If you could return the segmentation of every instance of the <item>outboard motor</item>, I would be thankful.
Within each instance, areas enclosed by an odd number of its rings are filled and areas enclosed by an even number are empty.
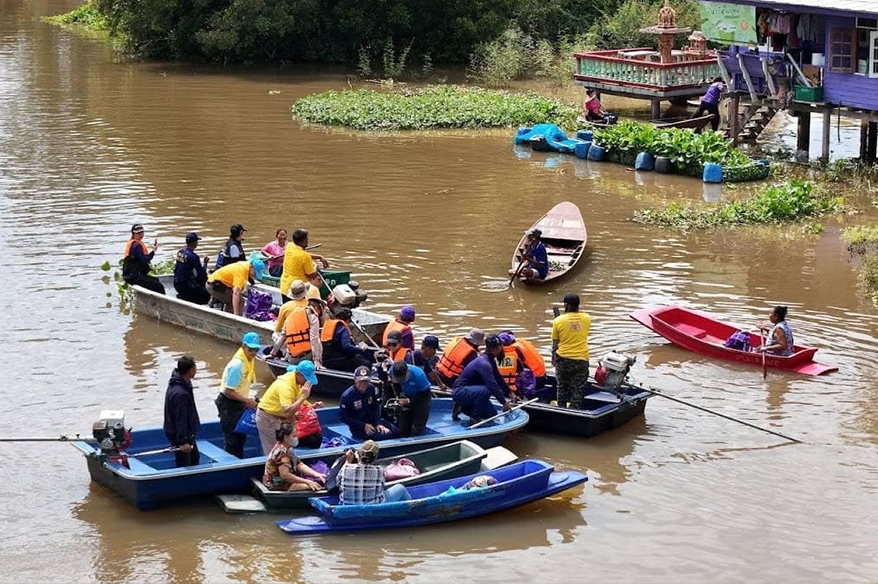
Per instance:
[[[338,309],[343,307],[351,309],[356,308],[367,299],[367,294],[359,289],[359,283],[353,280],[346,284],[340,284],[335,286],[327,300],[328,306],[331,312],[335,313]]]
[[[597,380],[604,390],[611,391],[615,393],[624,393],[621,388],[632,366],[636,361],[636,357],[625,355],[615,352],[610,352],[601,359],[599,369],[595,376]]]
[[[109,458],[118,457],[131,443],[130,430],[125,429],[125,415],[123,410],[103,410],[100,415],[100,419],[93,423],[92,433],[99,446],[98,458],[103,461]]]

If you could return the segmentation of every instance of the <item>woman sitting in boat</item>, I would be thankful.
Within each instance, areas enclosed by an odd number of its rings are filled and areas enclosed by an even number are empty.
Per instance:
[[[318,473],[302,462],[298,460],[291,445],[291,440],[294,431],[292,426],[284,424],[275,433],[277,442],[270,452],[266,461],[263,479],[263,484],[272,491],[318,491],[322,489],[326,479],[325,475]]]
[[[267,263],[268,265],[268,272],[271,276],[280,277],[283,269],[283,259],[287,244],[287,231],[283,227],[276,230],[276,240],[269,243],[262,247],[261,252],[268,257]]]
[[[756,351],[764,351],[771,355],[784,356],[789,356],[793,354],[794,350],[794,341],[791,329],[787,321],[785,320],[788,310],[786,306],[775,306],[772,310],[769,318],[772,324],[772,327],[759,327],[762,332],[768,331],[765,343],[762,347],[756,347]]]
[[[605,122],[606,120],[607,113],[603,108],[599,98],[593,89],[586,89],[586,98],[583,104],[583,110],[585,121],[590,122]]]

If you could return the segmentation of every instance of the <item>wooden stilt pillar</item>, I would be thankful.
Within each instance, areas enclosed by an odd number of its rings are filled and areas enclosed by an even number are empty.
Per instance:
[[[657,120],[661,118],[661,100],[651,100],[651,120]]]
[[[739,107],[740,99],[738,93],[732,93],[729,100],[728,107],[728,122],[729,136],[734,146],[738,144],[738,135],[740,130],[739,125]]]
[[[866,161],[871,164],[875,163],[876,159],[876,146],[878,146],[878,123],[874,122],[868,122],[868,139],[866,157]]]
[[[831,122],[832,111],[831,108],[827,108],[823,113],[821,160],[823,164],[827,164],[829,162],[830,150],[830,144]]]
[[[807,163],[809,159],[810,131],[810,125],[811,117],[809,112],[798,112],[797,137],[796,161],[802,163]]]

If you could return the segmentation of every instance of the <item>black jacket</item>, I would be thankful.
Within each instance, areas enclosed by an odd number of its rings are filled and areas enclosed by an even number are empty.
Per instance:
[[[191,383],[182,379],[176,370],[171,376],[165,398],[164,415],[164,430],[169,440],[173,446],[179,446],[185,444],[194,444],[195,437],[200,427],[200,421],[194,399],[193,390]]]

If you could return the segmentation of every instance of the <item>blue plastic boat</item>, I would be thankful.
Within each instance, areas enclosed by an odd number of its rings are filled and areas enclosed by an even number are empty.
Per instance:
[[[199,465],[176,469],[173,454],[167,453],[128,459],[130,469],[120,463],[101,460],[96,442],[74,441],[74,446],[85,454],[91,479],[108,488],[143,510],[193,497],[249,491],[251,478],[263,474],[265,459],[257,436],[248,436],[245,448],[245,458],[239,459],[222,450],[223,438],[218,420],[202,424],[197,443],[201,458]],[[426,432],[420,436],[381,441],[381,457],[391,457],[467,439],[486,449],[500,445],[509,433],[526,425],[529,418],[523,410],[515,410],[485,425],[469,430],[469,420],[455,421],[451,418],[452,399],[433,399]],[[330,462],[360,440],[353,438],[347,425],[339,420],[337,407],[319,409],[318,414],[325,443],[333,438],[336,445],[315,449],[296,448],[296,453],[303,461],[323,460]],[[126,451],[130,455],[168,447],[163,428],[157,427],[132,431],[132,446]]]
[[[315,497],[308,500],[319,514],[276,522],[280,529],[292,535],[305,535],[329,532],[416,526],[468,518],[508,509],[547,497],[586,482],[588,477],[576,471],[555,472],[553,466],[543,461],[532,459],[491,471],[408,488],[412,499],[407,501],[368,505],[340,505],[337,496]],[[494,486],[465,490],[464,486],[473,478],[482,475],[491,475],[498,481]]]
[[[530,128],[519,128],[513,142],[517,144],[530,144],[534,150],[543,151],[553,151],[570,154],[575,154],[576,146],[585,143],[582,139],[568,138],[567,134],[557,126],[553,124],[537,124]]]

